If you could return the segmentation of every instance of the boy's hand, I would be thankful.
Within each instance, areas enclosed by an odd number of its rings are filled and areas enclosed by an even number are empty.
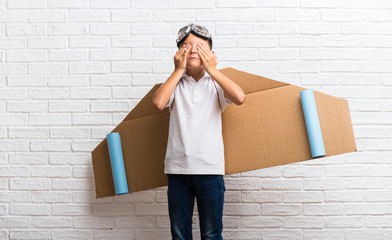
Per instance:
[[[216,66],[218,62],[217,56],[214,53],[214,52],[209,49],[206,44],[202,43],[203,44],[198,44],[197,48],[197,52],[199,56],[206,71],[208,72],[211,70],[217,69],[216,68]]]
[[[185,71],[186,70],[187,58],[188,53],[190,49],[190,45],[187,44],[183,44],[180,50],[177,51],[174,57],[175,70],[181,70]]]

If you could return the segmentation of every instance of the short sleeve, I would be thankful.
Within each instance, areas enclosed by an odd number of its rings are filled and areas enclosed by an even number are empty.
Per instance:
[[[172,106],[174,99],[174,97],[175,89],[172,93],[170,98],[166,106],[164,107],[167,108],[169,107],[169,112],[171,110],[171,106]]]
[[[218,92],[219,102],[221,106],[221,112],[223,112],[232,102],[232,101],[225,97],[224,94],[224,90],[221,88],[219,84],[215,82]]]

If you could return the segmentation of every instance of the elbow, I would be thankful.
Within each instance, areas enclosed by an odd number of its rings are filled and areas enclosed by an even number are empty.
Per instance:
[[[237,98],[235,103],[236,105],[240,105],[244,103],[246,99],[246,98],[245,94],[243,94],[238,97]]]
[[[163,110],[165,106],[162,104],[161,103],[157,98],[156,100],[155,94],[154,94],[152,102],[153,106],[158,110],[161,111]]]
[[[157,101],[155,100],[153,100],[153,105],[157,110],[162,111],[164,108],[164,106]]]

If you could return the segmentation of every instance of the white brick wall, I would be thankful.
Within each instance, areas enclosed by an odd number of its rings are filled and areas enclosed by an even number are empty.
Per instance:
[[[214,38],[214,48],[219,60],[218,68],[231,67],[290,83],[322,91],[349,100],[358,152],[227,176],[224,215],[224,239],[303,240],[392,240],[392,5],[391,0],[249,0],[245,1],[113,0],[0,0],[0,239],[120,239],[141,240],[170,239],[166,192],[166,187],[119,196],[95,199],[93,175],[90,152],[126,115],[155,84],[166,80],[173,69],[173,56],[176,50],[175,36],[178,29],[189,22],[197,22],[208,26]],[[195,207],[194,226],[194,239],[199,239],[197,212]]]

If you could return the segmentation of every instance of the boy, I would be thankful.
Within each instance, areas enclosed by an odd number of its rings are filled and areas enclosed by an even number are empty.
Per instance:
[[[189,24],[179,30],[177,41],[178,50],[174,57],[175,70],[154,94],[153,101],[154,106],[160,110],[169,107],[170,114],[169,135],[165,160],[165,173],[168,178],[168,203],[172,240],[187,240],[192,239],[192,219],[195,197],[198,205],[201,240],[222,239],[222,219],[225,187],[223,177],[225,172],[224,165],[224,151],[221,121],[221,114],[230,103],[241,104],[245,101],[245,94],[239,86],[216,69],[217,58],[212,50],[212,39],[207,29],[201,25]]]

